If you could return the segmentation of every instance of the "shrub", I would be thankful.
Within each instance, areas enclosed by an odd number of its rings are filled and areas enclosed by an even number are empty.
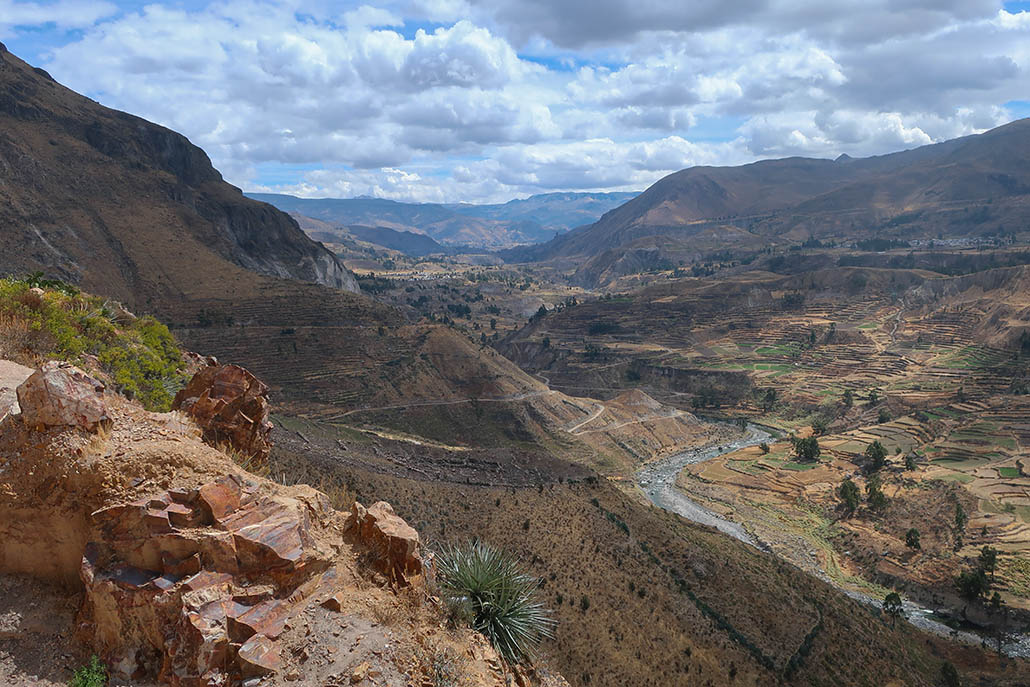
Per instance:
[[[458,618],[486,636],[503,658],[510,663],[517,664],[531,660],[536,650],[543,640],[553,638],[555,624],[550,611],[535,598],[540,581],[524,573],[515,556],[481,542],[473,541],[466,544],[443,548],[437,559],[437,579],[441,591]]]
[[[867,467],[868,472],[874,472],[882,468],[886,463],[887,452],[885,448],[878,439],[867,446],[864,455],[868,462]]]
[[[68,287],[48,286],[41,297],[29,292],[34,285],[54,282],[32,276],[24,280],[0,279],[0,323],[23,330],[16,351],[5,351],[5,355],[16,355],[32,365],[40,360],[59,359],[81,364],[86,356],[95,356],[101,369],[109,375],[116,390],[140,401],[148,410],[168,410],[175,393],[186,381],[182,353],[167,327],[152,317],[135,318],[119,313],[119,307],[98,297],[80,293]]]
[[[106,687],[108,679],[106,668],[96,655],[93,655],[88,664],[77,669],[74,673],[68,687]]]

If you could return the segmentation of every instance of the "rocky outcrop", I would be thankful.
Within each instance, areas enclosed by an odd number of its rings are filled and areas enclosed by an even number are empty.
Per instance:
[[[25,574],[83,590],[75,627],[80,638],[117,675],[133,683],[153,680],[179,687],[206,687],[256,684],[269,675],[271,684],[338,685],[431,685],[440,656],[458,656],[459,683],[471,687],[505,687],[513,677],[519,685],[564,685],[543,676],[507,668],[482,635],[446,628],[443,612],[425,591],[418,534],[383,501],[366,509],[356,504],[348,516],[333,509],[324,495],[305,485],[285,486],[245,473],[224,454],[201,441],[199,428],[181,413],[150,413],[116,394],[96,396],[110,431],[92,435],[77,425],[34,425],[9,417],[0,423],[0,574]],[[239,371],[210,366],[210,378],[198,397],[217,406],[216,378],[238,391],[234,398],[263,397],[264,386]],[[56,364],[48,372],[67,374],[76,396],[88,397],[97,390],[90,377]],[[45,375],[35,372],[23,388]]]
[[[92,431],[99,426],[110,422],[103,399],[104,384],[68,363],[52,361],[46,363],[17,388],[17,396],[23,422],[31,427],[49,428],[56,427],[78,427]]]
[[[301,611],[312,596],[332,589],[338,576],[333,564],[343,542],[332,537],[336,516],[324,496],[312,490],[290,496],[261,494],[259,484],[241,475],[231,475],[193,489],[172,489],[134,502],[109,506],[92,513],[93,540],[87,545],[80,572],[86,596],[79,620],[80,629],[122,674],[133,676],[154,675],[167,684],[200,687],[226,684],[231,677],[263,675],[277,671],[282,663],[279,640],[291,617]]]
[[[173,408],[189,414],[202,429],[204,438],[210,445],[217,447],[227,444],[237,451],[258,461],[267,461],[271,448],[268,397],[268,387],[244,368],[234,365],[211,365],[199,370],[185,387],[178,392],[173,402]]]
[[[396,514],[390,504],[380,501],[367,508],[355,501],[346,524],[347,531],[353,533],[357,539],[370,553],[375,566],[394,584],[400,587],[409,585],[409,578],[422,574],[422,561],[418,554],[419,544],[419,534]]]

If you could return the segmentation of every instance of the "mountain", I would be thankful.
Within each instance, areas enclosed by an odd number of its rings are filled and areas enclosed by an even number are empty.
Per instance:
[[[381,227],[427,235],[443,245],[493,249],[545,241],[574,227],[593,222],[604,213],[636,195],[632,193],[560,193],[544,194],[496,205],[409,203],[366,197],[347,199],[309,199],[280,194],[248,193],[248,197],[269,203],[286,212],[299,214],[343,227],[355,225]]]
[[[347,229],[350,234],[359,240],[396,250],[411,256],[419,257],[437,253],[448,252],[445,248],[427,235],[406,231],[400,231],[384,227],[372,227],[357,225],[351,225]],[[312,237],[318,239],[317,235]]]
[[[502,255],[509,260],[575,259],[580,265],[577,277],[581,283],[597,284],[640,269],[661,268],[699,260],[708,252],[730,249],[748,252],[761,245],[799,243],[808,239],[852,240],[874,237],[905,239],[963,238],[1002,235],[1021,230],[1030,218],[1030,169],[1024,163],[1030,153],[1030,119],[1022,119],[984,133],[896,153],[861,159],[840,156],[836,161],[801,158],[762,161],[737,167],[693,167],[667,176],[629,202],[604,214],[595,224],[569,232],[539,246],[512,250]]]
[[[33,68],[0,46],[0,235],[0,273],[19,274],[40,271],[133,304],[223,294],[229,284],[238,289],[257,289],[263,275],[310,282],[341,289],[358,290],[353,277],[333,254],[306,236],[289,216],[268,205],[250,200],[223,179],[204,152],[177,133],[137,117],[102,106],[58,84],[45,71]]]

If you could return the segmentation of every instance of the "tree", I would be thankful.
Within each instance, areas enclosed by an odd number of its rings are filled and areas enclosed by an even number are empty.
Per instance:
[[[884,424],[891,421],[891,413],[885,408],[881,408],[878,413],[878,424]]]
[[[905,469],[909,471],[913,471],[917,469],[916,457],[914,453],[910,453],[905,456],[904,463]]]
[[[490,321],[490,326],[491,330],[496,330],[497,322],[496,318],[491,318]]]
[[[960,534],[964,529],[968,520],[968,517],[961,503],[957,501],[955,511],[955,523],[956,529]]]
[[[837,492],[847,515],[849,516],[854,513],[859,504],[860,498],[860,492],[858,487],[850,478],[846,478],[839,486]]]
[[[808,438],[797,439],[793,442],[796,455],[800,460],[811,462],[817,460],[821,452],[821,449],[815,437],[806,437]]]
[[[768,443],[766,442],[762,442],[759,444],[759,448],[763,454],[768,454],[770,451],[770,447]]]
[[[994,575],[997,564],[997,550],[987,545],[982,548],[978,560],[980,569],[986,573],[990,573],[992,582],[994,581]]]
[[[979,568],[973,570],[963,572],[954,580],[960,596],[967,601],[974,602],[985,596],[989,589],[989,583],[983,570]]]
[[[941,668],[941,684],[945,687],[961,687],[961,684],[958,672],[954,665],[949,661],[945,661]]]
[[[883,492],[881,479],[879,475],[873,475],[868,481],[866,486],[867,496],[867,500],[871,508],[878,510],[883,510],[887,504],[887,497]]]
[[[843,396],[843,401],[846,408],[851,408],[854,403],[854,392],[850,389],[846,389]]]
[[[812,422],[813,435],[819,436],[826,434],[828,428],[827,423],[823,418],[818,418]]]
[[[875,405],[880,401],[879,392],[877,389],[874,388],[869,391],[868,396],[868,401],[869,405]]]
[[[778,400],[778,394],[775,388],[770,388],[766,390],[762,402],[763,411],[769,412],[776,404]]]
[[[891,626],[894,627],[898,618],[903,617],[903,604],[900,595],[896,592],[890,592],[885,598],[882,606],[883,610],[891,619]]]
[[[867,472],[874,472],[882,468],[886,463],[887,452],[885,448],[879,440],[874,440],[866,449],[864,455],[868,462],[867,467]]]
[[[905,538],[906,546],[913,549],[917,550],[921,549],[920,534],[918,530],[913,527],[906,532]]]

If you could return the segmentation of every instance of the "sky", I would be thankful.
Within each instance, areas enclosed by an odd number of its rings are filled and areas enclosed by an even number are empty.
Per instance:
[[[14,54],[49,71],[58,81],[110,107],[124,110],[179,131],[205,150],[228,181],[248,191],[282,192],[309,197],[371,196],[421,202],[500,202],[545,191],[639,191],[669,173],[695,165],[735,165],[770,157],[880,154],[974,133],[1030,115],[1030,3],[977,0],[401,0],[373,4],[288,0],[184,0],[156,3],[127,0],[0,0],[0,38]]]

